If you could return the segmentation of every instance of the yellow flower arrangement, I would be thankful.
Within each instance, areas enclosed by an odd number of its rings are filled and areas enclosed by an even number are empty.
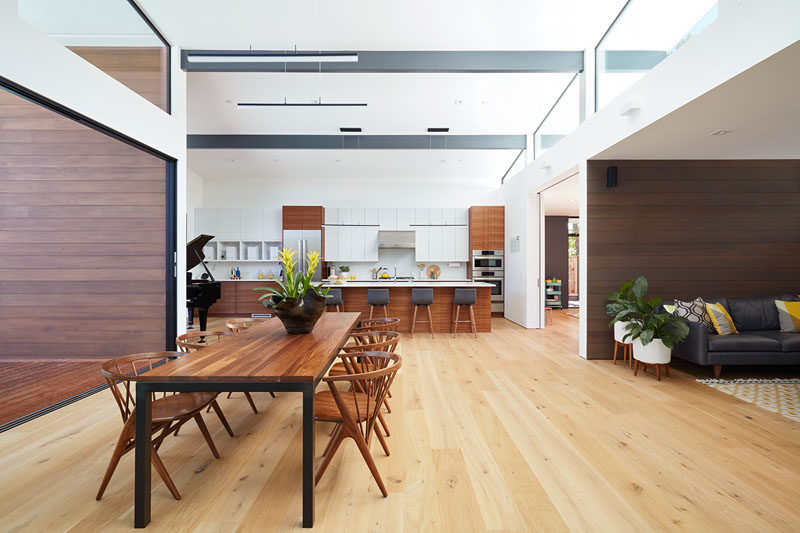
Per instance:
[[[283,248],[278,254],[284,273],[284,281],[276,280],[279,286],[277,289],[272,287],[263,287],[255,288],[256,291],[262,291],[266,292],[258,298],[260,300],[274,296],[282,300],[289,298],[302,298],[310,288],[321,296],[327,296],[329,289],[322,287],[322,283],[316,286],[311,285],[311,281],[321,262],[321,258],[318,252],[314,251],[307,254],[308,265],[305,271],[297,271],[298,262],[295,258],[297,252],[290,248]]]

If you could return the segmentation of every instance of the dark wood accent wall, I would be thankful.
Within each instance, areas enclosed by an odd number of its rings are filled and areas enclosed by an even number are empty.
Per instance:
[[[566,308],[568,304],[569,290],[569,269],[568,224],[569,216],[545,216],[545,277],[549,279],[555,278],[562,279],[561,296],[562,306]]]
[[[167,52],[167,47],[69,47],[69,49],[87,61],[163,110],[167,111]]]
[[[800,160],[680,160],[658,161],[629,160],[625,161],[590,161],[588,165],[588,237],[587,280],[588,358],[610,358],[612,350],[612,335],[604,309],[606,295],[627,280],[643,275],[650,281],[649,295],[666,299],[722,296],[739,297],[800,293]],[[606,188],[606,168],[611,165],[618,166],[618,187]]]
[[[164,349],[166,340],[166,162],[0,88],[0,340],[0,358],[112,357],[121,354]]]

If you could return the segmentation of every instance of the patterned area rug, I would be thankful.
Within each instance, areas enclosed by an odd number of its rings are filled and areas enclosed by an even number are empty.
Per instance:
[[[792,420],[800,422],[800,379],[736,379],[732,380],[714,379],[698,379],[697,381],[725,393],[762,408],[779,414]]]

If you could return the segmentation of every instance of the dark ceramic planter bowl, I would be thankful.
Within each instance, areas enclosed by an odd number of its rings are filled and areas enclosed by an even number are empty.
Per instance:
[[[309,289],[302,298],[287,298],[273,305],[276,315],[281,321],[288,334],[303,334],[311,332],[319,319],[325,310],[325,306],[326,298],[317,294],[313,289]]]

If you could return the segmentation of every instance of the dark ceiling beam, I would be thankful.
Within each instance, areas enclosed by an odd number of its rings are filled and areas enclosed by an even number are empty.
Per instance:
[[[187,136],[187,149],[194,149],[368,149],[401,150],[451,149],[466,150],[493,150],[512,149],[518,150],[526,148],[526,135],[285,135],[281,134],[271,135],[245,135],[195,134]]]
[[[188,71],[215,72],[330,72],[353,73],[550,73],[579,72],[584,70],[584,51],[578,51],[317,51],[309,52],[213,50],[181,50],[181,69]],[[219,62],[191,62],[187,56],[260,55],[272,56],[317,55],[358,54],[358,62],[255,62],[241,63],[226,61],[222,57]]]

